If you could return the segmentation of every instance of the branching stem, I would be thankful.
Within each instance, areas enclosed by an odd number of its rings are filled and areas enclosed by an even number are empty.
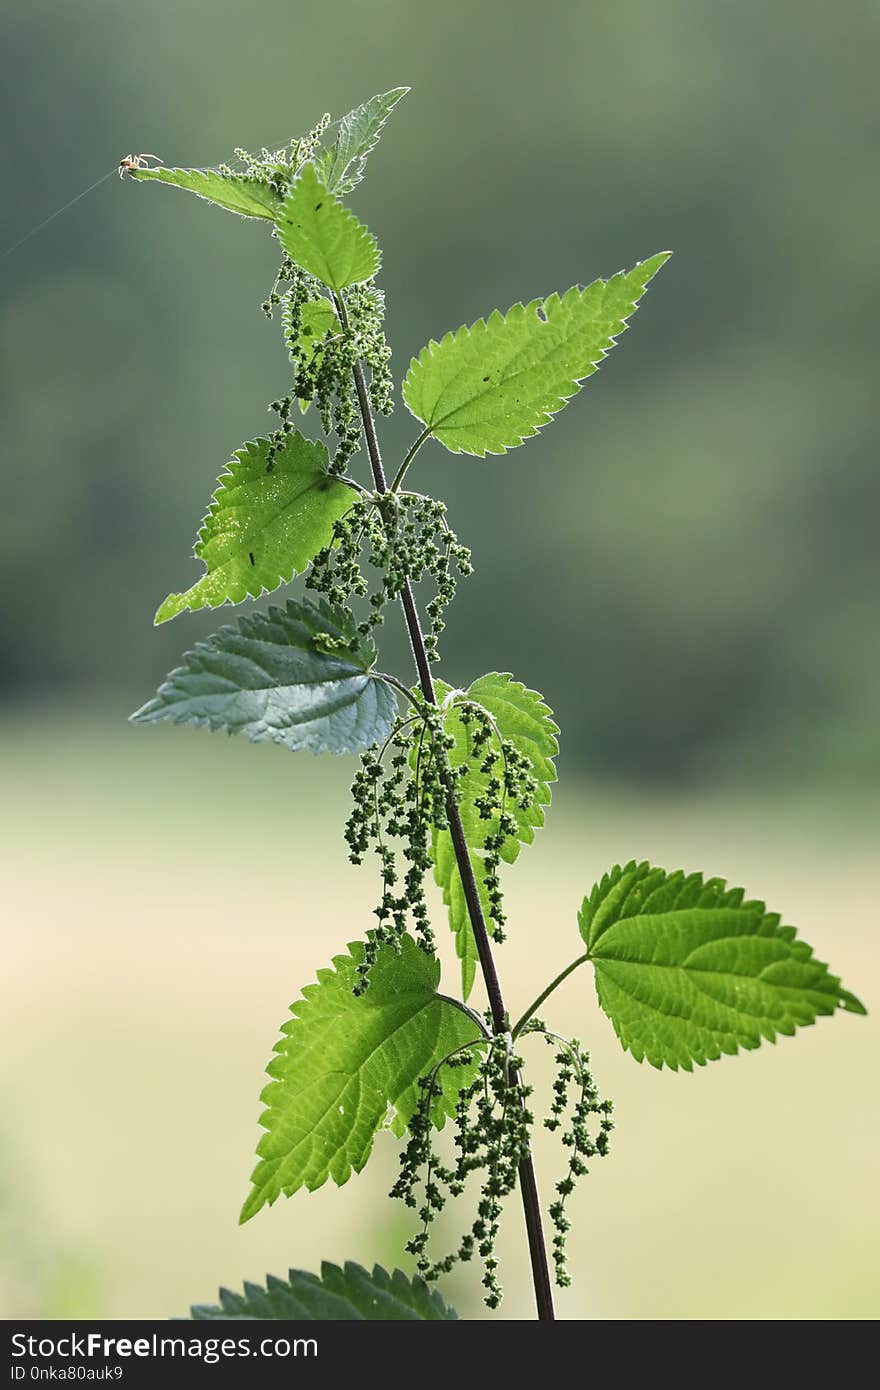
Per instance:
[[[512,1029],[512,1036],[515,1040],[522,1032],[524,1028],[544,1002],[569,975],[577,968],[588,961],[590,953],[586,952],[571,963],[557,975],[528,1008]]]
[[[502,1033],[508,1031],[508,1015],[500,985],[452,778],[446,768],[444,775],[449,829],[486,987],[495,1032]],[[534,1288],[539,1320],[555,1320],[551,1279],[542,1224],[540,1201],[532,1155],[529,1149],[519,1165],[519,1181],[529,1247]],[[437,699],[420,620],[411,586],[407,579],[400,595],[420,686],[425,699],[436,706]],[[367,450],[376,491],[384,494],[388,489],[370,399],[362,364],[358,358],[353,365],[353,375]],[[349,321],[343,296],[336,293],[334,300],[340,322],[348,331]],[[426,431],[412,448],[404,463],[408,466],[427,434]],[[403,477],[404,467],[394,480],[397,485]]]
[[[410,466],[423,443],[427,440],[431,433],[431,428],[427,426],[414,442],[405,457],[392,482],[390,492],[398,493],[404,478]]]

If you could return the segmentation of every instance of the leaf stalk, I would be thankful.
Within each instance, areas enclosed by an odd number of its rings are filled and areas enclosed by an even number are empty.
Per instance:
[[[544,1002],[574,970],[589,960],[589,953],[585,952],[561,971],[531,1004],[512,1029],[512,1039],[516,1039]]]

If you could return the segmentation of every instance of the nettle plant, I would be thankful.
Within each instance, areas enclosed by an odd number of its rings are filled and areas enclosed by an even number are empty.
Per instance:
[[[506,672],[480,675],[465,689],[452,688],[433,673],[456,578],[471,574],[470,553],[450,527],[443,501],[408,487],[414,461],[428,440],[475,458],[504,454],[538,433],[596,371],[669,253],[655,255],[625,272],[487,316],[427,344],[411,362],[401,392],[419,433],[390,478],[380,451],[376,421],[393,410],[378,241],[340,201],[356,188],[386,120],[407,88],[374,97],[333,125],[326,115],[307,136],[214,169],[126,168],[136,180],[171,184],[265,225],[278,246],[281,264],[262,311],[280,318],[291,374],[286,395],[271,403],[276,428],[238,450],[223,472],[194,546],[205,574],[161,603],[157,624],[192,610],[259,598],[302,573],[305,594],[246,616],[197,643],[133,720],[192,723],[301,751],[359,754],[345,836],[351,861],[375,863],[379,887],[375,918],[293,1003],[268,1068],[257,1162],[242,1222],[283,1197],[361,1172],[383,1128],[400,1139],[400,1173],[390,1195],[411,1209],[415,1276],[325,1264],[320,1277],[297,1271],[191,1311],[202,1317],[444,1319],[456,1316],[432,1285],[458,1261],[478,1261],[489,1308],[502,1301],[495,1241],[505,1200],[519,1187],[539,1318],[554,1318],[552,1282],[565,1286],[569,1195],[592,1161],[608,1153],[612,1106],[599,1094],[585,1049],[539,1016],[563,979],[591,965],[598,997],[622,1044],[638,1061],[685,1070],[790,1033],[839,1008],[863,1014],[863,1006],[779,917],[720,878],[668,870],[635,859],[613,868],[586,894],[577,916],[578,954],[526,1007],[510,1012],[493,953],[506,934],[502,879],[543,824],[555,775],[558,727],[541,695]],[[525,1056],[536,1039],[552,1048],[556,1073],[542,1122],[561,1141],[561,1172],[546,1213],[552,1233],[549,1256],[531,1151],[534,1114]],[[461,964],[461,998],[439,992],[440,968],[425,887],[431,874],[440,888]],[[400,607],[410,639],[417,679],[378,670],[377,631]],[[454,1248],[436,1250],[430,1228],[452,1198],[468,1204]],[[300,411],[317,418],[330,444],[308,438],[293,423]],[[466,1003],[479,973],[489,1002],[482,1013]],[[366,449],[362,479],[351,471]]]

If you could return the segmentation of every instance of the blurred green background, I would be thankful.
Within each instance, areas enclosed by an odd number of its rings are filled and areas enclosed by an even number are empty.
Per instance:
[[[392,85],[410,84],[354,202],[381,242],[397,375],[425,340],[491,309],[610,273],[667,246],[676,251],[608,364],[540,439],[486,463],[426,448],[413,482],[448,497],[452,522],[477,559],[446,633],[444,676],[461,684],[486,669],[509,669],[545,693],[563,728],[562,782],[548,832],[515,870],[504,970],[514,1005],[527,1000],[535,972],[571,958],[574,910],[596,873],[631,854],[728,875],[785,912],[870,1004],[880,973],[874,913],[878,772],[876,261],[879,7],[629,0],[613,4],[228,3],[8,0],[1,12],[3,149],[0,252],[131,151],[154,150],[169,164],[214,164],[237,145],[273,144]],[[188,551],[215,479],[233,448],[267,428],[266,406],[286,379],[279,329],[258,313],[276,260],[266,230],[175,191],[112,178],[0,262],[0,406],[4,460],[0,547],[0,730],[4,960],[0,1101],[0,1313],[49,1316],[170,1315],[226,1283],[328,1258],[396,1261],[404,1228],[379,1200],[395,1169],[390,1139],[360,1179],[234,1225],[253,1152],[260,1073],[291,997],[367,921],[373,882],[347,869],[339,830],[351,768],[172,730],[128,731],[124,718],[217,614],[150,628],[156,602],[198,573]],[[872,1019],[826,1021],[800,1039],[689,1078],[650,1073],[619,1054],[583,980],[565,987],[560,1021],[591,1044],[599,1077],[619,1102],[616,1154],[583,1185],[573,1246],[578,1282],[561,1303],[567,1317],[866,1317],[878,1312],[877,1108],[866,1099],[878,1038]],[[521,1243],[511,1209],[507,1316],[530,1310]],[[383,433],[392,460],[415,434],[402,408]],[[468,1280],[452,1288],[464,1313],[480,1312]],[[406,660],[404,642],[388,631],[384,661]],[[545,1145],[539,1159],[545,1188],[560,1158]]]

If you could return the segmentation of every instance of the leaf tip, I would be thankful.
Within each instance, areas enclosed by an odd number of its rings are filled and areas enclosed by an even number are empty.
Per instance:
[[[672,250],[664,250],[646,259],[641,265],[648,273],[645,280],[645,287],[652,280],[671,257],[673,254]]]
[[[181,594],[169,594],[157,610],[152,621],[154,626],[159,626],[163,624],[179,614],[181,601],[185,597]]]
[[[264,1203],[264,1199],[260,1190],[255,1187],[248,1196],[242,1206],[239,1214],[238,1225],[244,1225],[260,1210]]]
[[[859,998],[847,990],[840,988],[838,998],[840,1007],[845,1011],[864,1016],[868,1016],[868,1009]]]
[[[142,723],[153,722],[156,707],[158,703],[155,697],[140,707],[128,716],[128,722],[135,723]]]

